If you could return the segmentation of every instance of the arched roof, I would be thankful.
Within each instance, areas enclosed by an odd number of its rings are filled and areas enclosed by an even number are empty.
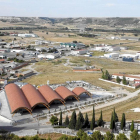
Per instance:
[[[6,93],[9,103],[11,109],[11,113],[13,113],[19,109],[23,108],[27,110],[31,111],[31,108],[27,100],[22,91],[17,85],[12,83],[13,84],[8,84],[5,88]]]
[[[89,92],[82,87],[77,87],[75,88],[74,88],[72,92],[76,94],[78,96],[82,94],[83,93],[87,93]]]
[[[59,86],[61,87],[58,87],[54,90],[64,99],[65,99],[71,96],[76,97],[77,97],[75,94],[65,87],[63,86]]]
[[[54,101],[55,100],[61,100],[62,101],[63,100],[52,88],[47,85],[42,85],[44,86],[39,87],[38,91],[39,89],[39,91],[46,100],[49,104],[50,103]]]
[[[91,97],[88,91],[86,90],[82,87],[78,87],[74,88],[72,92],[76,94],[78,96],[79,96],[84,93],[85,93]]]
[[[25,85],[21,88],[30,105],[31,107],[32,108],[39,104],[45,104],[46,106],[47,102],[44,98],[35,87],[29,84],[28,84],[26,85]]]

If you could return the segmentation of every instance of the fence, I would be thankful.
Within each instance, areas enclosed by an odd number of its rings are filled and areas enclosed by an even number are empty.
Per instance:
[[[58,128],[60,129],[44,129],[40,130],[42,129],[39,130],[39,134],[52,133],[59,133],[68,135],[72,136],[76,136],[77,132],[73,131],[74,130],[69,130]]]

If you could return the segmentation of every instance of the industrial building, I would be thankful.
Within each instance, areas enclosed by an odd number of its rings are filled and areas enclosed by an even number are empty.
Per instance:
[[[107,53],[109,54],[104,54],[104,57],[109,58],[114,58],[119,57],[119,53]]]
[[[71,50],[71,55],[82,55],[87,53],[87,50],[73,50],[72,52]]]
[[[38,37],[37,35],[33,34],[18,34],[19,37],[35,37],[33,38]]]
[[[138,55],[132,54],[122,54],[118,56],[121,58],[125,58],[123,57],[128,58],[134,58],[132,59],[137,60],[138,59]]]
[[[44,106],[49,109],[50,104],[53,102],[58,101],[63,104],[64,104],[67,99],[74,99],[79,100],[79,96],[84,93],[85,93],[91,97],[89,92],[83,88],[81,87],[77,87],[71,91],[67,88],[63,86],[60,86],[58,87],[54,90],[50,87],[48,85],[44,85],[40,87],[37,90],[33,85],[29,84],[23,85],[21,88],[15,84],[11,83],[13,84],[8,84],[5,88],[6,97],[7,97],[11,112],[14,116],[14,113],[18,112],[22,112],[27,111],[31,114],[32,114],[33,109],[37,106],[41,107]]]
[[[106,45],[100,45],[102,46],[97,46],[93,49],[96,51],[110,51],[108,52],[116,51],[120,51],[120,47],[118,46],[115,47]]]
[[[85,47],[85,45],[81,43],[60,43],[60,46],[63,47],[67,48],[68,49],[81,49]]]
[[[52,54],[54,53],[49,53],[47,54],[42,54],[38,55],[38,58],[53,59],[55,59],[60,57],[60,54],[58,53]]]

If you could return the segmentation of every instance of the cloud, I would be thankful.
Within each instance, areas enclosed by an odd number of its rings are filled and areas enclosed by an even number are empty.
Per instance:
[[[117,5],[113,3],[112,3],[108,3],[107,2],[106,7],[112,7]]]

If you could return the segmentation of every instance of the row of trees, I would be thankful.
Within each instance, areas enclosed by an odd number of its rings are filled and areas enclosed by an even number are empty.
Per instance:
[[[93,107],[93,111],[91,123],[90,123],[88,118],[88,114],[86,112],[85,118],[84,118],[82,113],[80,112],[79,111],[78,118],[79,119],[75,119],[77,118],[76,113],[77,112],[73,111],[70,121],[69,121],[68,120],[68,116],[67,116],[65,121],[65,125],[69,125],[68,126],[70,130],[71,129],[75,129],[78,130],[84,128],[90,128],[92,130],[96,127],[95,120],[95,114],[94,105]],[[102,126],[104,122],[103,119],[102,114],[102,110],[101,113],[99,120],[97,121],[97,125],[100,126]],[[69,124],[67,123],[69,122],[70,123]]]
[[[111,80],[111,76],[107,70],[104,72],[102,69],[102,79],[109,80]],[[127,85],[128,82],[127,81],[125,76],[124,75],[122,80],[121,80],[118,75],[116,78],[116,82],[119,83],[122,81],[123,84],[126,85]]]
[[[115,130],[116,128],[115,123],[118,122],[119,122],[119,120],[116,112],[115,111],[115,107],[114,110],[112,113],[110,124],[110,129]],[[122,114],[121,125],[121,130],[124,130],[126,123],[125,113]],[[131,132],[135,131],[134,130],[134,122],[133,119],[130,127]]]
[[[91,136],[88,136],[83,130],[79,130],[77,133],[77,136],[73,137],[65,135],[63,135],[57,140],[129,140],[126,136],[126,135],[121,133],[115,137],[116,136],[112,133],[108,132],[107,131],[105,135],[102,135],[99,131],[95,131]],[[138,130],[134,130],[131,134],[130,136],[130,140],[140,140],[140,136],[137,131]],[[49,140],[51,140],[50,138]]]
[[[104,122],[103,120],[102,111],[101,112],[99,120],[98,120],[96,125],[95,120],[95,112],[94,107],[93,105],[93,110],[92,119],[90,123],[89,121],[88,114],[86,113],[84,118],[83,115],[79,110],[79,112],[78,116],[77,116],[75,111],[74,110],[72,114],[70,119],[70,121],[68,116],[66,116],[64,123],[64,125],[68,127],[70,129],[75,129],[77,130],[85,128],[90,128],[92,130],[97,126],[103,126]],[[50,120],[50,121],[52,124],[53,125],[57,125],[59,121],[59,126],[62,126],[63,125],[62,116],[62,111],[60,114],[60,119],[58,120],[59,119],[55,116],[52,116]]]
[[[119,76],[116,77],[116,82],[119,83],[122,81],[122,83],[125,85],[127,85],[127,81],[125,76],[124,75],[122,80],[119,78]]]
[[[67,115],[63,124],[62,115],[62,111],[60,114],[60,119],[58,120],[59,119],[55,116],[52,116],[50,120],[50,121],[52,124],[53,125],[57,125],[59,121],[59,126],[62,126],[64,123],[64,126],[68,127],[69,129],[73,129],[77,130],[85,128],[90,128],[92,131],[95,127],[99,126],[103,126],[104,124],[102,112],[102,110],[99,118],[96,123],[95,118],[95,114],[94,105],[93,108],[91,123],[88,118],[88,114],[86,112],[85,117],[86,118],[84,118],[82,113],[80,111],[77,118],[77,116],[75,111],[74,110],[71,116],[70,121],[68,116]],[[115,107],[114,109],[111,116],[110,127],[111,130],[116,130],[116,126],[115,123],[118,122],[119,122],[118,116],[115,110]],[[123,112],[121,122],[121,130],[124,130],[126,123],[125,115]],[[132,121],[130,129],[133,133],[134,130],[134,121]]]
[[[81,129],[77,132],[77,136],[73,137],[71,136],[63,135],[59,138],[56,140],[128,140],[128,139],[125,135],[125,134],[120,133],[115,139],[115,137],[113,133],[108,132],[107,131],[105,135],[100,135],[102,134],[98,131],[96,131],[90,136],[88,136],[87,133],[86,133],[82,130]],[[19,137],[16,135],[12,134],[7,131],[1,130],[0,133],[0,140],[53,140],[53,139],[49,137],[46,139],[47,138],[43,138],[43,136],[40,137],[42,137],[41,139],[38,135],[34,136],[31,136]],[[130,136],[130,140],[140,140],[140,136],[137,131],[138,130],[134,130],[131,134]]]

